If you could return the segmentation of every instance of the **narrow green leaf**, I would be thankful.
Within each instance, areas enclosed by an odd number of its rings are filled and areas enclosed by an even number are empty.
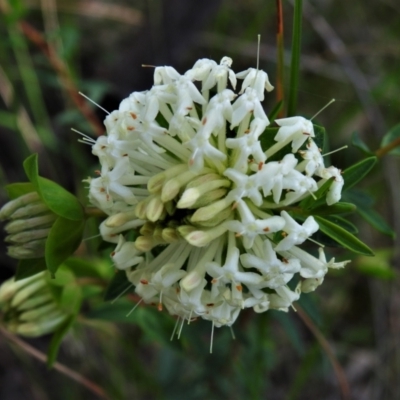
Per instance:
[[[123,294],[128,292],[129,288],[133,287],[133,283],[129,282],[126,276],[126,272],[121,270],[117,270],[115,274],[107,288],[104,298],[105,301],[114,300],[123,295]]]
[[[290,72],[290,76],[287,117],[295,116],[297,111],[297,101],[299,78],[301,47],[302,25],[302,0],[295,0],[294,7],[294,14],[293,25],[292,40],[291,61]]]
[[[75,221],[59,217],[58,217],[51,229],[46,242],[45,249],[45,257],[48,270],[54,275],[61,263],[65,261],[78,247],[81,242],[83,233],[84,221]]]
[[[134,312],[130,313],[137,303],[128,301],[126,299],[122,299],[114,303],[103,303],[98,306],[87,314],[86,317],[90,318],[99,319],[115,322],[124,323],[137,323],[137,314]]]
[[[369,155],[373,155],[373,153],[369,148],[367,144],[361,139],[357,132],[353,132],[351,140],[352,145],[356,147],[361,150],[364,154]]]
[[[96,278],[105,279],[110,276],[110,272],[112,270],[109,263],[101,259],[95,259],[87,260],[80,258],[74,257],[69,257],[63,264],[71,270],[76,277],[89,277]]]
[[[365,159],[353,165],[345,170],[342,174],[344,181],[343,191],[347,190],[356,184],[364,178],[373,167],[377,161],[377,157],[373,156]]]
[[[358,206],[357,210],[361,217],[365,220],[372,226],[380,232],[389,236],[395,239],[395,233],[394,231],[383,218],[380,214],[373,209],[368,207]]]
[[[261,135],[259,139],[260,139],[261,146],[263,151],[267,150],[275,144],[276,142],[274,139],[277,133],[279,128],[277,127],[267,127]]]
[[[16,118],[16,114],[12,112],[0,110],[0,126],[15,131],[17,128]]]
[[[131,313],[136,304],[122,300],[112,304],[108,303],[100,305],[86,315],[87,318],[98,319],[115,322],[134,323],[140,327],[143,331],[145,333],[146,339],[155,341],[171,347],[176,347],[180,343],[177,341],[170,341],[166,332],[171,332],[175,321],[171,316],[166,313],[160,312],[156,309],[151,307],[138,307]]]
[[[276,104],[270,113],[269,112],[268,118],[271,124],[275,120],[277,116],[282,109],[284,104],[284,103],[283,99]]]
[[[327,216],[326,219],[335,224],[341,227],[347,231],[348,232],[355,235],[358,234],[358,230],[356,226],[350,222],[348,220],[338,216]]]
[[[18,280],[23,279],[36,274],[42,271],[46,270],[46,264],[45,259],[43,256],[42,258],[30,259],[24,259],[19,261],[17,268],[15,279]]]
[[[291,383],[290,388],[286,397],[284,398],[287,400],[298,400],[304,392],[304,387],[308,384],[310,380],[310,376],[315,369],[315,364],[317,363],[320,356],[320,345],[316,342],[308,348],[306,353],[302,356],[295,375]]]
[[[352,188],[354,189],[352,189],[347,191],[343,193],[342,194],[342,200],[346,202],[353,203],[358,207],[356,208],[365,207],[372,207],[374,203],[374,200],[372,196],[365,192],[361,190]]]
[[[321,231],[333,239],[344,247],[358,254],[369,256],[373,256],[374,254],[370,248],[365,244],[353,235],[344,229],[328,220],[319,216],[314,217],[318,224]]]
[[[393,279],[396,277],[396,273],[391,264],[391,260],[393,256],[393,250],[379,250],[374,258],[364,257],[358,257],[356,260],[356,266],[359,271],[366,275],[371,276],[375,278],[387,280]]]
[[[273,310],[271,310],[271,317],[276,319],[282,326],[282,328],[286,334],[294,348],[295,348],[297,352],[300,356],[304,356],[304,341],[299,332],[293,320],[291,315]]]
[[[326,204],[312,209],[312,215],[329,215],[348,214],[353,212],[357,210],[357,208],[355,204],[343,202],[339,202],[330,206],[326,205]]]
[[[313,193],[313,196],[309,196],[304,199],[300,202],[300,207],[303,209],[311,209],[315,207],[318,207],[319,205],[326,204],[326,200],[323,197],[329,189],[331,185],[333,182],[334,178],[332,177],[321,185],[321,186],[317,191]]]
[[[51,369],[56,359],[58,354],[59,348],[61,344],[63,339],[75,321],[76,317],[75,315],[71,315],[54,333],[51,340],[47,354],[47,367]]]
[[[77,221],[82,220],[84,217],[83,209],[80,203],[76,197],[54,182],[45,178],[39,176],[38,171],[38,161],[37,154],[33,154],[24,161],[24,168],[27,176],[46,205],[56,214],[66,219]]]
[[[385,147],[394,141],[400,138],[400,123],[389,130],[384,136],[381,143],[381,148]],[[400,145],[389,152],[389,154],[396,155],[400,155]]]
[[[323,152],[325,151],[326,139],[326,131],[324,127],[319,125],[313,124],[313,127],[315,136],[313,139],[319,149]]]
[[[23,195],[36,191],[35,187],[29,182],[22,182],[18,183],[14,183],[6,185],[5,188],[10,199],[11,200],[15,199],[22,196]]]

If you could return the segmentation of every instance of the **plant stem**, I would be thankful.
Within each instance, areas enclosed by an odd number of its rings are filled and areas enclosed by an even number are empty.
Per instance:
[[[400,146],[400,137],[394,140],[390,143],[383,147],[375,151],[375,155],[380,158],[381,157],[382,157],[388,153],[392,150],[399,146]]]
[[[297,97],[299,78],[300,59],[301,51],[302,22],[302,0],[295,0],[294,11],[293,29],[292,42],[292,47],[289,90],[288,103],[287,116],[290,117],[295,115],[297,110]]]
[[[322,333],[307,314],[297,302],[294,306],[296,310],[298,315],[313,334],[325,352],[328,358],[331,363],[338,381],[341,393],[342,400],[350,400],[350,389],[344,372],[335,355],[332,350],[331,346]]]
[[[54,369],[63,374],[74,380],[89,390],[100,398],[107,400],[111,400],[109,396],[106,394],[105,390],[92,381],[72,370],[59,362],[55,362],[53,365]],[[13,334],[9,332],[4,328],[0,325],[0,332],[6,339],[15,344],[24,351],[33,357],[39,360],[44,363],[48,362],[47,361],[47,356],[43,353],[24,341]]]

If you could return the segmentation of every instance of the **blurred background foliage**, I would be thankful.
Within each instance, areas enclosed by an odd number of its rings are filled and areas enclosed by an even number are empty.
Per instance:
[[[244,312],[234,326],[234,341],[228,328],[215,331],[213,355],[208,353],[211,330],[209,322],[201,321],[184,326],[180,339],[170,340],[175,320],[150,308],[139,307],[126,318],[133,303],[127,298],[104,304],[99,286],[85,286],[87,300],[78,324],[67,336],[61,348],[59,361],[102,387],[111,399],[316,399],[339,399],[347,394],[345,386],[336,379],[332,365],[332,356],[323,344],[326,339],[335,353],[333,361],[340,364],[350,388],[348,399],[400,399],[400,329],[399,252],[396,239],[378,232],[364,221],[356,218],[360,238],[376,251],[376,258],[358,257],[342,271],[332,271],[315,294],[303,295],[298,313],[268,312],[260,315]],[[276,2],[256,0],[131,0],[0,0],[0,203],[7,202],[4,184],[25,180],[21,162],[32,152],[39,153],[41,175],[56,181],[87,203],[82,181],[98,167],[89,147],[79,143],[72,127],[94,136],[102,133],[104,113],[76,94],[79,90],[111,112],[132,91],[146,90],[152,83],[153,69],[142,65],[173,65],[180,73],[190,68],[197,59],[206,57],[219,60],[226,55],[232,57],[237,72],[256,65],[257,34],[261,34],[260,67],[268,72],[273,84],[277,76]],[[400,122],[399,71],[400,7],[395,0],[304,0],[301,75],[298,93],[299,114],[310,118],[333,97],[337,101],[320,115],[317,122],[326,127],[332,150],[351,142],[354,131],[375,153],[386,133]],[[4,400],[27,399],[92,399],[99,398],[82,385],[37,361],[0,335],[0,398]],[[361,186],[364,204],[371,203],[400,237],[399,163],[396,154],[384,156]],[[293,3],[283,0],[285,81],[284,90],[288,90]],[[99,240],[86,241],[77,253],[112,277],[106,249],[102,259],[95,258]],[[356,146],[332,155],[332,164],[343,169],[364,156]],[[15,274],[15,263],[1,251],[0,282]],[[28,342],[45,352],[50,339],[40,338]],[[266,110],[271,110],[276,102],[273,92],[266,100]],[[98,221],[94,220],[86,236],[95,235]],[[345,250],[337,250],[334,255],[345,258]],[[398,137],[400,128],[392,130],[392,138]],[[310,319],[298,318],[304,309]]]

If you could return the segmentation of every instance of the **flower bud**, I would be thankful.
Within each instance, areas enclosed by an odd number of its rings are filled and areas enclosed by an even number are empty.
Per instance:
[[[44,256],[46,240],[51,228],[57,217],[40,198],[37,192],[32,192],[21,196],[5,204],[0,211],[0,219],[11,219],[6,225],[5,230],[9,234],[4,240],[11,244],[8,248],[8,256],[19,259],[39,258]]]
[[[35,337],[53,332],[65,321],[69,314],[61,308],[55,299],[45,272],[41,272],[28,278],[17,281],[13,278],[3,283],[0,287],[0,311],[2,311],[3,325],[10,331],[24,336]]]

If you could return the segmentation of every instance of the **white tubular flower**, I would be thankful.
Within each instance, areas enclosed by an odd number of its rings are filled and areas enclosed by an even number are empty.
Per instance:
[[[202,91],[212,89],[217,83],[219,88],[222,90],[218,90],[219,92],[226,88],[228,78],[234,90],[236,87],[236,77],[234,72],[230,68],[232,64],[232,59],[228,57],[223,57],[219,65],[215,65],[212,69],[207,78],[203,82]]]
[[[264,90],[267,90],[269,92],[275,88],[269,82],[268,74],[264,71],[253,68],[250,68],[245,71],[236,74],[236,77],[240,79],[244,79],[242,86],[241,93],[243,93],[246,88],[250,87],[256,90],[259,100],[262,101],[264,100]]]
[[[141,252],[137,251],[134,242],[128,242],[124,239],[123,235],[119,235],[119,240],[117,246],[111,255],[113,261],[116,268],[121,270],[125,270],[135,265],[137,265],[145,259],[141,256]]]
[[[236,149],[239,153],[238,159],[235,163],[234,168],[243,171],[247,171],[249,159],[249,156],[252,155],[254,160],[257,164],[263,164],[267,158],[261,147],[260,141],[258,139],[268,125],[270,121],[259,118],[254,118],[250,125],[250,129],[241,137],[233,139],[226,139],[226,146],[229,148]]]
[[[194,138],[184,144],[193,151],[192,156],[189,162],[190,167],[195,171],[200,171],[204,167],[205,159],[211,160],[216,159],[220,161],[224,161],[227,156],[222,152],[213,146],[210,142],[208,137],[201,132],[198,132]]]
[[[267,125],[269,124],[268,118],[261,104],[256,90],[248,87],[245,91],[235,102],[233,106],[233,110],[232,119],[231,129],[239,125],[239,124],[245,117],[248,113],[253,113],[255,118],[258,118],[266,121]]]
[[[285,259],[285,257],[282,261],[278,259],[275,252],[272,247],[270,240],[266,239],[263,243],[262,252],[257,256],[248,253],[241,256],[241,261],[246,268],[255,268],[262,274],[263,282],[259,287],[266,287],[273,289],[285,285],[293,278],[294,274],[299,272],[301,268],[299,260],[295,258]]]
[[[340,200],[343,179],[338,168],[325,166],[316,142],[312,123],[302,117],[278,119],[279,128],[273,145],[265,145],[273,139],[262,137],[270,134],[268,117],[261,103],[265,94],[273,89],[266,72],[250,68],[236,75],[231,68],[233,60],[225,56],[218,65],[214,60],[201,59],[183,74],[168,66],[157,67],[154,72],[154,86],[147,91],[133,93],[119,105],[119,109],[106,117],[105,123],[107,134],[93,141],[92,152],[98,157],[101,167],[97,177],[88,179],[90,201],[109,216],[100,224],[100,233],[104,240],[116,244],[111,256],[115,268],[126,271],[126,276],[144,302],[157,306],[189,323],[199,317],[211,321],[215,327],[232,325],[243,308],[251,308],[258,313],[273,309],[286,311],[302,292],[314,290],[322,281],[329,268],[339,268],[347,264],[326,260],[323,251],[318,259],[298,247],[319,229],[311,215],[301,225],[284,210],[297,208],[304,198],[315,192],[327,179],[335,178],[327,196],[328,205]],[[236,78],[243,79],[242,90],[235,92]],[[293,279],[301,277],[297,289],[291,291]],[[0,215],[3,219],[13,212],[9,206]],[[17,222],[8,226],[11,231],[19,228]]]
[[[228,168],[224,173],[235,185],[234,189],[230,191],[228,197],[237,202],[244,197],[248,197],[256,206],[260,206],[262,203],[262,197],[259,189],[261,185],[261,178],[260,174],[247,175],[240,172],[232,168]]]
[[[196,62],[192,68],[192,69],[188,70],[185,74],[187,76],[192,80],[201,81],[203,81],[207,79],[213,69],[217,67],[218,65],[214,60],[206,59],[201,59],[197,61]]]
[[[336,203],[340,200],[341,196],[341,192],[344,184],[344,180],[341,174],[340,170],[332,166],[321,170],[319,175],[324,179],[329,179],[333,177],[334,180],[329,189],[326,199],[328,206]]]
[[[172,67],[168,66],[165,66],[161,67],[157,67],[155,68],[154,77],[154,83],[155,85],[166,84],[170,84],[177,80],[182,76]]]
[[[314,141],[310,140],[306,143],[307,150],[302,151],[298,151],[304,160],[301,164],[302,164],[305,170],[307,176],[311,176],[316,173],[318,174],[324,166],[324,162],[321,153],[321,151],[315,143]]]
[[[300,298],[301,288],[300,285],[296,287],[295,291],[290,290],[290,288],[286,286],[282,286],[275,289],[276,294],[269,294],[270,305],[269,305],[271,309],[276,309],[282,311],[287,312],[292,303]]]
[[[290,118],[278,119],[274,121],[281,127],[278,131],[277,135],[275,137],[276,142],[292,142],[292,149],[293,153],[297,152],[299,149],[307,139],[315,137],[313,126],[311,122],[302,117],[288,117]]]
[[[272,191],[274,203],[278,203],[281,197],[284,186],[284,178],[293,171],[297,164],[297,160],[293,154],[288,154],[279,162],[271,162],[266,164],[262,166],[260,173],[262,177],[263,182],[261,186],[265,197],[270,195]]]
[[[241,221],[228,221],[226,224],[229,230],[234,232],[243,238],[243,244],[245,248],[251,248],[256,237],[262,234],[273,233],[282,230],[285,225],[285,220],[279,216],[275,216],[262,220],[256,219],[244,201],[240,200],[238,203],[238,209],[241,217]]]
[[[230,122],[232,114],[232,105],[231,103],[236,96],[235,96],[234,92],[228,89],[226,89],[213,97],[210,101],[205,111],[205,114],[202,121],[202,126],[200,131],[204,136],[209,137],[213,133],[218,133],[222,128],[225,132],[226,126],[226,121]]]
[[[302,244],[306,240],[320,228],[312,216],[309,216],[303,224],[303,225],[298,224],[286,211],[282,211],[281,214],[282,218],[284,218],[285,222],[283,229],[287,234],[285,238],[279,242],[275,249],[277,251],[289,250],[291,248],[295,245]]]

